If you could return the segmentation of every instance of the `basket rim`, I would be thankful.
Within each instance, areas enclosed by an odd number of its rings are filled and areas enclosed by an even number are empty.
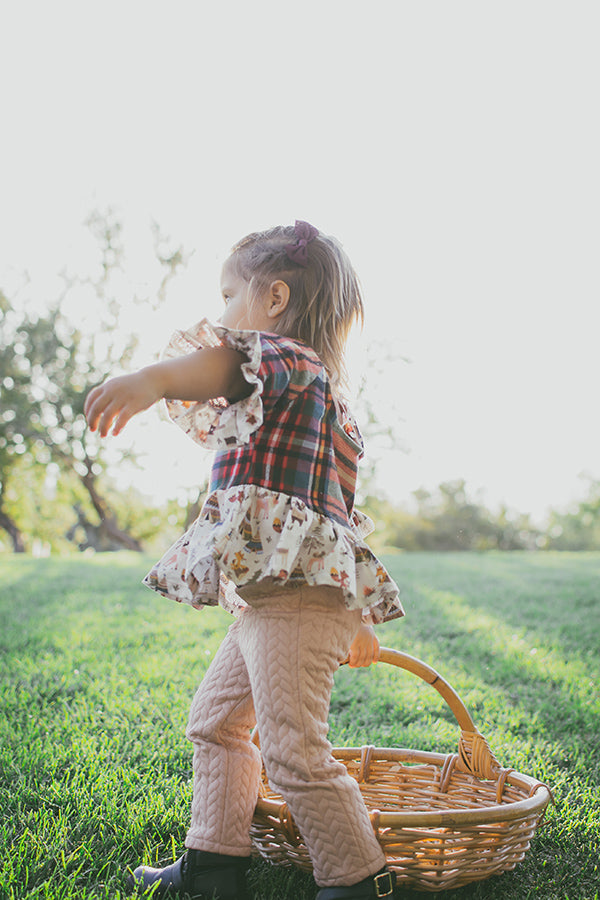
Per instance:
[[[520,773],[510,773],[531,784],[533,793],[527,799],[473,809],[450,809],[438,811],[424,810],[393,812],[374,808],[369,811],[377,816],[377,824],[379,828],[394,827],[445,827],[504,822],[526,818],[535,814],[541,814],[552,798],[549,788],[542,783]],[[259,797],[254,814],[268,818],[281,818],[282,809],[285,805],[283,799],[279,801],[263,797]]]
[[[381,646],[380,661],[412,673],[435,689],[448,705],[458,724],[462,735],[475,737],[483,743],[485,752],[485,765],[468,766],[468,774],[475,780],[492,780],[494,775],[529,794],[523,799],[466,809],[462,808],[435,810],[386,811],[375,808],[371,811],[377,821],[377,828],[420,827],[446,827],[505,822],[541,815],[553,797],[549,787],[539,780],[510,768],[504,769],[494,757],[461,698],[450,684],[432,667],[423,661],[404,652]],[[360,747],[332,747],[332,755],[338,759],[356,759],[366,750],[381,760],[431,764],[442,766],[456,755],[403,748],[378,747],[364,745]],[[287,807],[283,798],[276,800],[264,796],[258,798],[254,816],[281,819]],[[252,738],[258,744],[258,732]],[[410,767],[405,773],[410,775]]]

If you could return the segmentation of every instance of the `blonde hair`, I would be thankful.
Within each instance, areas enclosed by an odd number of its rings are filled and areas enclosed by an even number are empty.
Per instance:
[[[344,350],[350,329],[355,321],[363,322],[364,310],[360,283],[347,255],[338,241],[319,232],[308,244],[306,265],[297,264],[287,256],[286,247],[296,242],[297,236],[294,226],[278,226],[268,230],[247,235],[234,245],[228,263],[236,274],[248,283],[250,303],[262,296],[274,280],[283,280],[290,288],[290,298],[286,309],[278,319],[273,332],[303,341],[316,351],[328,372],[333,387],[343,390],[347,385],[347,375],[344,359]]]

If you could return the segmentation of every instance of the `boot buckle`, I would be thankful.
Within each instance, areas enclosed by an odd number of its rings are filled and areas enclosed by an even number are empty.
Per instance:
[[[373,880],[375,888],[375,894],[377,898],[388,897],[394,896],[393,895],[394,886],[391,873],[389,872],[383,872],[373,877]]]

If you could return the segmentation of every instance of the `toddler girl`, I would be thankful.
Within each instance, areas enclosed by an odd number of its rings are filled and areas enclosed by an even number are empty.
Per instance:
[[[208,497],[197,520],[152,569],[144,583],[164,595],[199,608],[220,603],[236,616],[192,703],[187,734],[194,746],[194,785],[190,827],[183,856],[166,869],[136,868],[131,879],[140,890],[156,884],[153,898],[171,892],[198,898],[246,898],[245,875],[251,851],[249,832],[260,784],[261,754],[249,736],[257,723],[264,765],[271,786],[284,797],[312,858],[319,899],[392,897],[394,885],[356,782],[332,756],[327,723],[334,672],[347,656],[351,666],[367,666],[378,659],[379,646],[372,625],[403,615],[396,585],[363,540],[373,523],[354,509],[358,461],[363,451],[360,432],[342,396],[345,379],[343,353],[350,326],[364,314],[357,276],[340,244],[303,221],[294,225],[251,234],[235,245],[221,273],[225,312],[216,327],[205,321],[173,336],[162,361],[130,375],[114,378],[91,391],[84,406],[90,429],[117,434],[132,416],[165,397],[171,418],[200,445],[216,451]]]

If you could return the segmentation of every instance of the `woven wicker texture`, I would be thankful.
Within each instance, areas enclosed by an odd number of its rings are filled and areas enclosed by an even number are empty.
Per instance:
[[[434,892],[458,887],[514,868],[524,857],[551,798],[550,789],[541,782],[500,765],[457,694],[439,673],[421,661],[398,651],[382,648],[379,660],[415,674],[437,690],[451,709],[460,727],[458,753],[444,754],[396,748],[333,748],[334,757],[344,763],[359,785],[389,867],[396,872],[399,883],[418,890]],[[282,798],[272,791],[263,770],[262,793],[254,814],[251,836],[255,850],[274,864],[312,870],[307,850]]]

